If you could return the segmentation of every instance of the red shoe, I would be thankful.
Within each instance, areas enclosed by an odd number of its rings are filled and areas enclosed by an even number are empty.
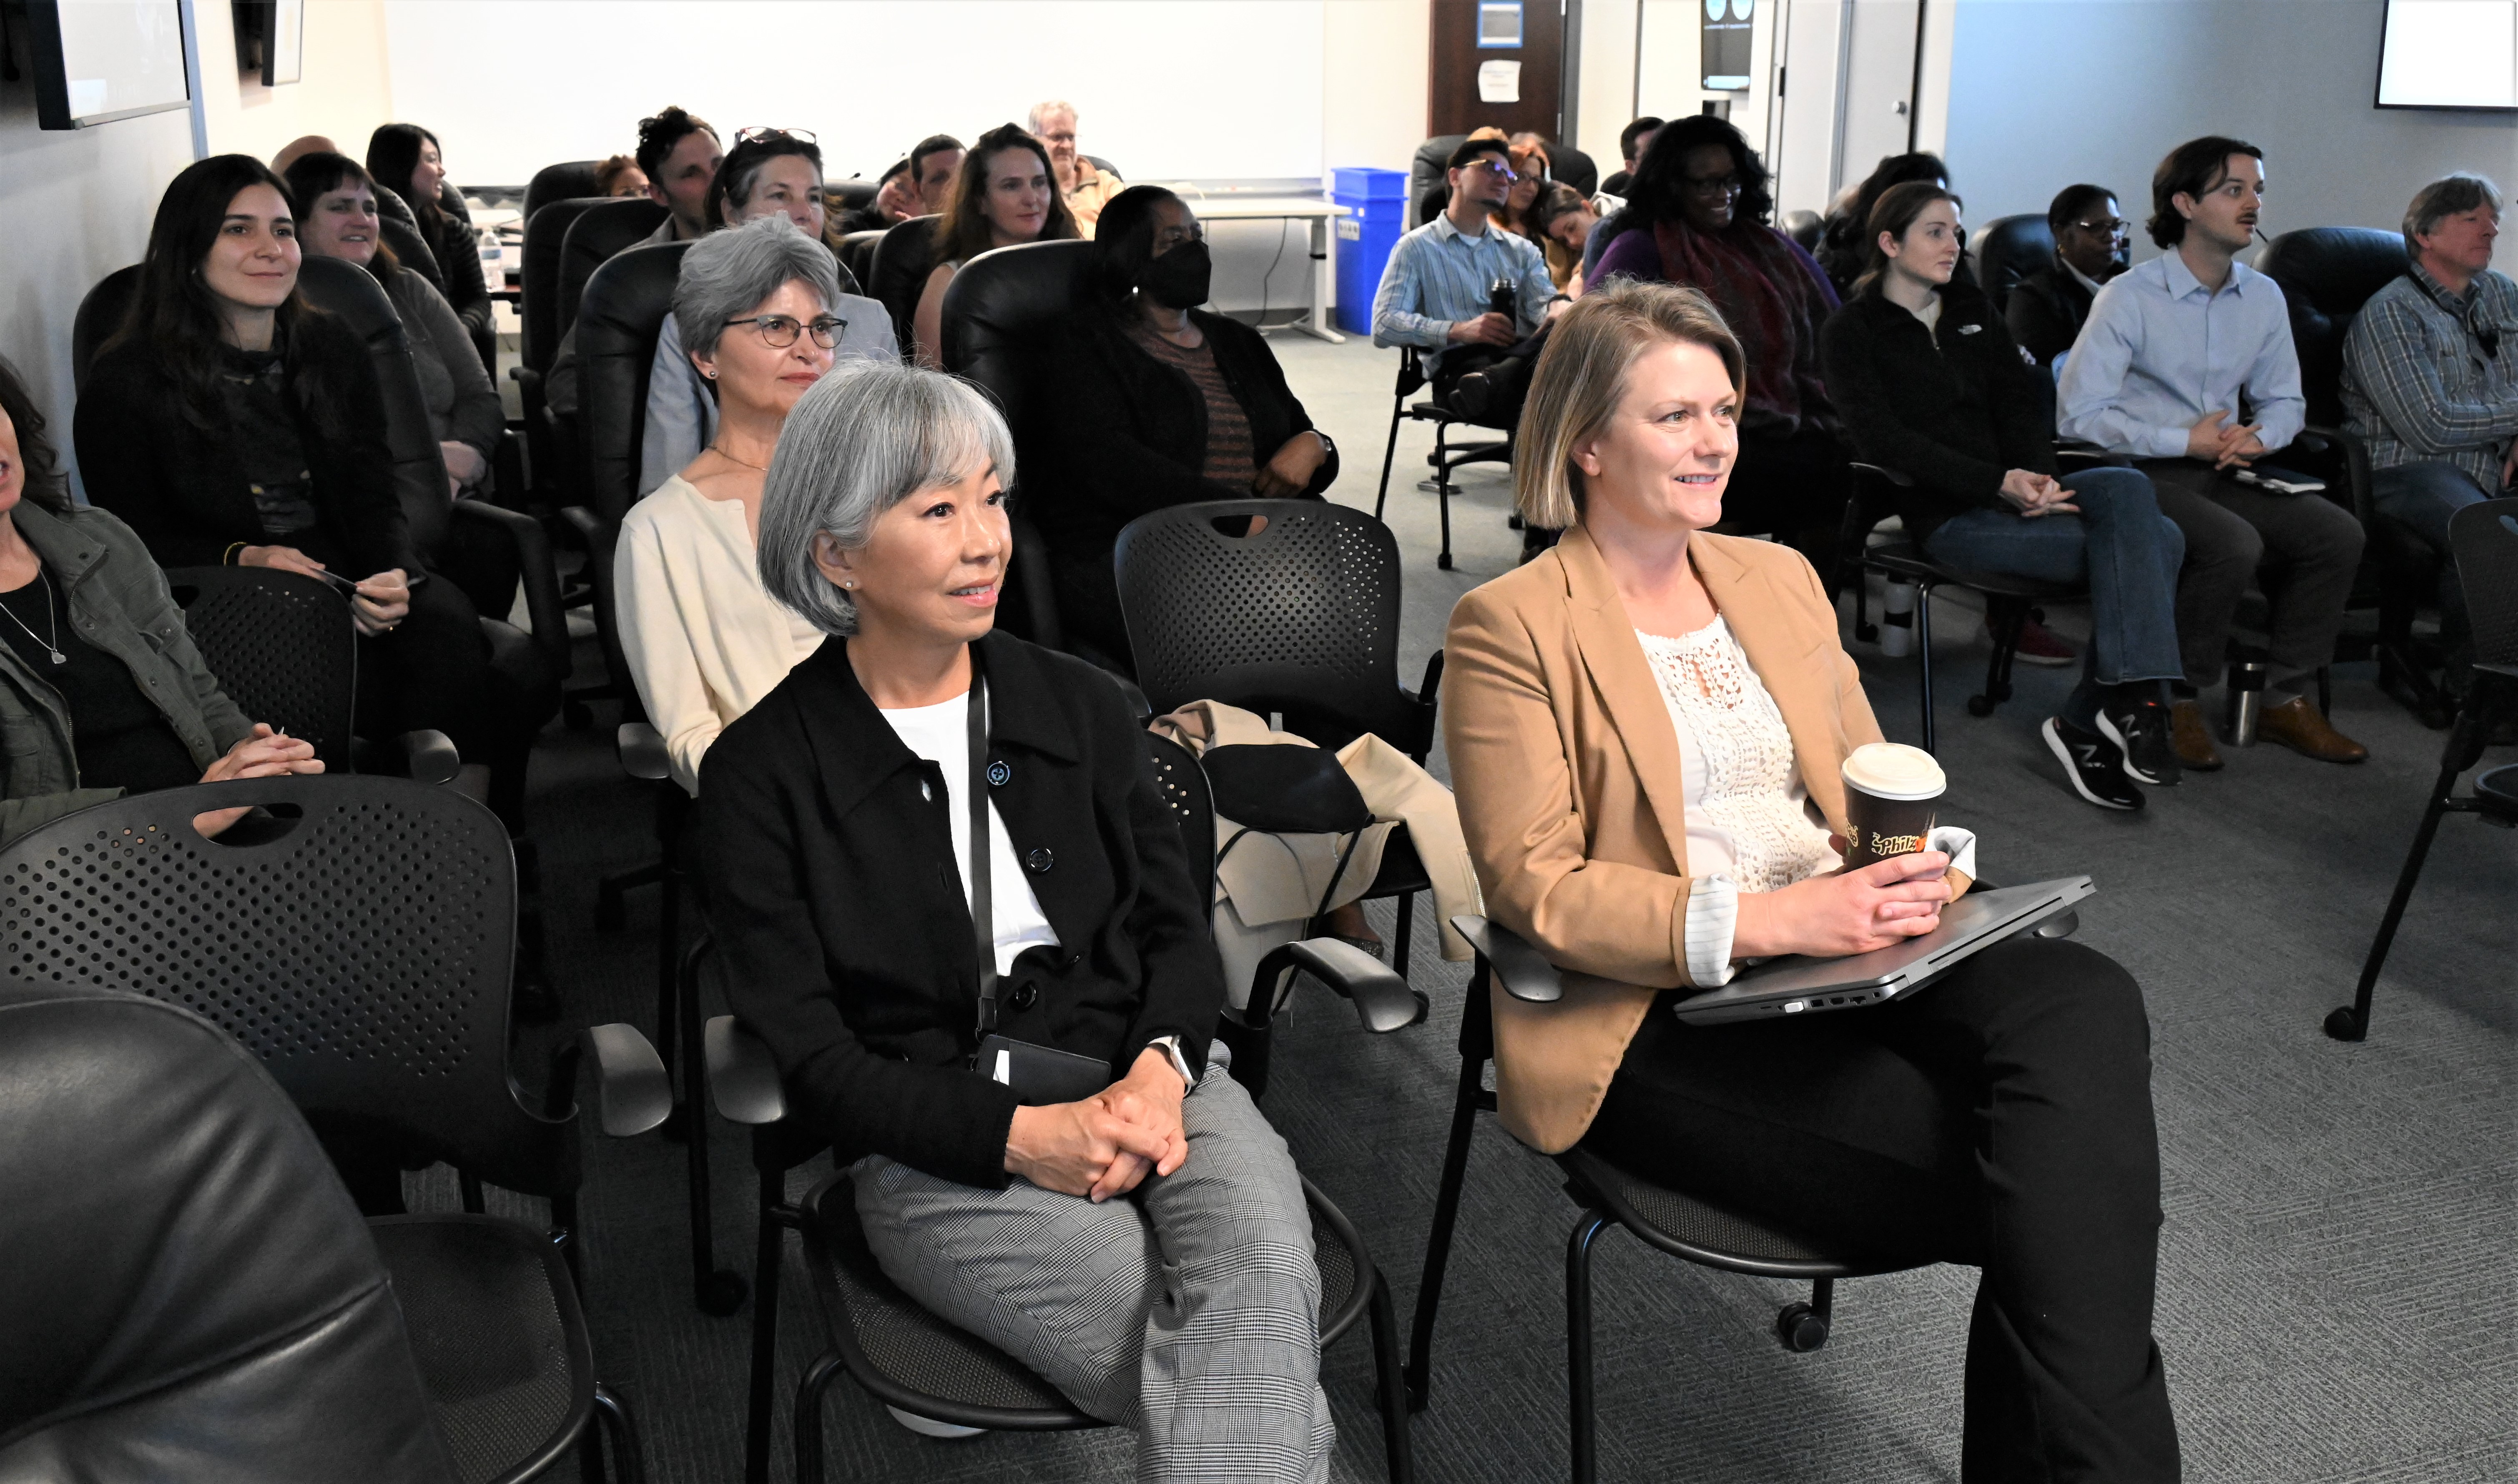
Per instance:
[[[2034,618],[2022,620],[2015,653],[2016,659],[2020,662],[2050,666],[2060,666],[2078,663],[2080,657],[2073,648],[2050,632]]]

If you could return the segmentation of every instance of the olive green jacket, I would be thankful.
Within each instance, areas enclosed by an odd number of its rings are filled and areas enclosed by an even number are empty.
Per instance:
[[[251,730],[251,721],[224,695],[191,640],[163,574],[139,537],[120,520],[101,508],[81,507],[60,516],[22,500],[10,515],[53,580],[63,585],[75,636],[122,660],[204,771]],[[89,788],[80,785],[69,716],[59,691],[24,662],[14,647],[0,643],[0,844],[71,812],[119,797],[121,788]]]

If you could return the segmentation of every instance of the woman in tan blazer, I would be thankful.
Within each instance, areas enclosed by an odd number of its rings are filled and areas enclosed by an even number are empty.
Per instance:
[[[1742,352],[1709,302],[1693,288],[1619,281],[1588,294],[1561,320],[1536,369],[1520,433],[1517,502],[1531,526],[1567,529],[1560,544],[1459,602],[1447,639],[1446,740],[1464,830],[1491,914],[1569,972],[1559,1003],[1494,998],[1499,1113],[1514,1135],[1547,1153],[1581,1142],[1638,1175],[1707,1195],[1841,1248],[1975,1264],[1984,1269],[1970,1338],[1964,1478],[2171,1481],[2179,1475],[2177,1437],[2150,1321],[2161,1208],[2141,990],[2112,960],[2066,941],[2018,940],[1981,953],[1919,996],[1879,1009],[1698,1029],[1669,1013],[1673,998],[1729,978],[1736,961],[1783,954],[1845,955],[1930,930],[1968,877],[1939,850],[1844,871],[1844,757],[1881,736],[1817,574],[1790,547],[1711,534],[1737,451]]]

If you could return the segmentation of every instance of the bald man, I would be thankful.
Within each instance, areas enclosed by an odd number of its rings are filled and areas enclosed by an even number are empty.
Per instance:
[[[318,135],[307,135],[292,141],[282,148],[272,159],[271,166],[274,173],[284,177],[289,165],[305,155],[321,152],[338,153],[342,152],[329,138]]]

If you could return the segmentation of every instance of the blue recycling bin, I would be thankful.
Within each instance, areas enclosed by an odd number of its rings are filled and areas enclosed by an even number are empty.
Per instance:
[[[1350,334],[1370,335],[1373,301],[1389,257],[1402,233],[1409,181],[1409,172],[1366,167],[1338,167],[1333,170],[1332,201],[1350,209],[1350,214],[1335,220],[1336,324]]]

